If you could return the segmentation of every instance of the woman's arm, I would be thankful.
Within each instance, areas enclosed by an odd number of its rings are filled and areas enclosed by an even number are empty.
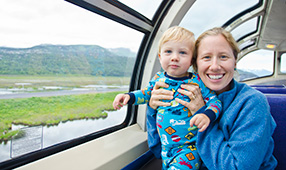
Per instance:
[[[161,88],[161,87],[168,88],[168,85],[163,82],[156,82],[156,83],[152,91],[150,100],[147,109],[146,118],[147,116],[146,127],[147,125],[148,143],[149,148],[155,156],[157,158],[161,158],[161,145],[160,138],[157,131],[156,122],[156,118],[157,110],[154,110],[159,106],[168,106],[171,104],[169,103],[163,102],[160,100],[169,100],[173,98],[173,92]]]
[[[149,148],[155,156],[157,159],[161,158],[161,145],[160,138],[157,131],[156,122],[156,115],[157,111],[148,106],[147,109],[146,118],[147,116],[146,125],[147,127],[148,143]]]

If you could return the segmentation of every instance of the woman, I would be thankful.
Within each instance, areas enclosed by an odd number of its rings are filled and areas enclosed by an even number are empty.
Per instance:
[[[204,165],[201,169],[216,169],[223,170],[242,169],[244,170],[249,169],[253,170],[260,169],[270,170],[276,168],[277,162],[273,155],[274,143],[272,137],[276,125],[270,113],[269,105],[265,96],[247,85],[234,80],[233,76],[236,69],[236,62],[239,49],[235,41],[230,33],[221,28],[213,28],[200,35],[196,41],[193,66],[195,70],[199,75],[201,79],[208,88],[215,91],[222,103],[223,107],[221,116],[204,131],[199,133],[196,145]],[[160,106],[165,106],[170,104],[159,101],[162,99],[172,99],[173,92],[158,88],[168,86],[162,83],[157,83],[154,88],[149,104],[152,109],[148,109],[147,115],[148,119],[147,124],[150,148],[157,155],[160,149],[157,142],[156,131],[152,127],[155,113],[154,109]],[[187,102],[177,99],[176,100],[194,112],[199,113],[205,104],[202,99],[200,91],[197,87],[189,85],[184,85],[179,92],[190,97],[193,101]]]

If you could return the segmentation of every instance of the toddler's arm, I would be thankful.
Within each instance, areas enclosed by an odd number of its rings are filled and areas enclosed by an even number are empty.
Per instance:
[[[127,104],[130,99],[130,96],[127,94],[118,94],[115,98],[113,102],[113,105],[114,109],[119,110],[122,106]]]
[[[197,113],[199,114],[194,115],[190,121],[190,125],[192,128],[194,124],[195,125],[199,128],[199,132],[204,132],[202,131],[206,130],[210,123],[210,119],[207,115],[202,113]]]

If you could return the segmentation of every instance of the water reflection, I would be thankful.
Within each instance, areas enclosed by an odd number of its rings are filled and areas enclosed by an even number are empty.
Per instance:
[[[108,114],[107,118],[103,119],[102,118],[93,120],[78,120],[70,121],[63,123],[58,124],[60,125],[54,126],[49,126],[51,127],[44,126],[43,129],[43,146],[44,148],[55,144],[75,138],[79,137],[110,127],[120,124],[125,120],[127,107],[123,107],[118,111],[114,111],[110,112],[106,111]],[[11,142],[9,141],[8,140],[7,144],[2,143],[0,146],[0,162],[10,159],[10,154]],[[17,125],[13,125],[12,129],[14,130],[17,129],[22,128],[25,126]]]
[[[37,88],[30,88],[32,87],[27,88],[23,86],[19,88],[12,87],[14,88],[0,88],[0,95],[13,94],[21,93],[25,93],[30,92],[28,93],[34,92],[32,93],[40,92],[61,91],[65,90],[72,91],[97,91],[113,90],[117,89],[120,90],[122,89],[127,90],[129,87],[129,85],[87,85],[76,88],[73,88],[61,86],[44,86]],[[14,83],[17,84],[32,84],[30,83]]]

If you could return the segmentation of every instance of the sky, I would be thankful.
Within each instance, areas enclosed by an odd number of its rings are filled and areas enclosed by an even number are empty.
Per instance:
[[[141,41],[143,34],[104,18],[98,15],[63,0],[0,0],[0,19],[1,23],[0,28],[0,46],[26,48],[41,44],[62,44],[66,45],[75,44],[99,45],[106,48],[113,48],[124,47],[129,48],[133,51],[137,51]],[[121,0],[134,6],[134,1],[130,0]]]
[[[274,52],[269,50],[259,50],[248,54],[238,62],[237,67],[238,69],[249,70],[257,70],[264,69],[272,72],[273,71],[274,57]]]
[[[63,0],[0,0],[0,46],[22,48],[28,48],[36,45],[45,44],[53,44],[70,45],[75,44],[98,45],[107,48],[114,48],[123,47],[128,48],[135,52],[137,52],[144,34],[100,16],[82,8]],[[241,2],[237,0],[232,2],[232,6],[237,6],[236,10],[227,10],[222,4],[226,4],[231,3],[227,0],[220,0],[220,5],[213,9],[216,2],[208,0],[199,0],[190,11],[191,15],[187,14],[181,23],[181,25],[193,31],[197,36],[204,30],[224,23],[228,13],[230,17],[234,14],[242,10],[238,7]],[[120,0],[120,1],[144,14],[151,19],[161,1],[157,0]],[[240,5],[249,6],[255,4],[257,0],[253,0],[246,2]],[[219,13],[222,13],[221,18],[211,19]],[[203,9],[199,8],[202,4],[210,4]],[[246,62],[242,65],[249,67],[251,62]],[[213,21],[206,24],[206,20]],[[198,16],[193,14],[195,13],[201,14]]]
[[[0,46],[13,47],[29,47],[41,44],[62,44],[66,45],[73,44],[86,44],[99,45],[108,48],[126,47],[131,49],[136,52],[142,39],[143,34],[109,20],[75,5],[63,0],[0,0]],[[238,0],[231,2],[233,6],[237,6],[237,8],[231,10],[224,5],[230,4],[229,0],[219,0],[219,5],[214,8],[212,7],[218,3],[211,0],[201,0],[196,2],[191,10],[191,15],[186,17],[182,21],[181,25],[189,29],[195,33],[196,37],[203,31],[214,26],[221,25],[225,21],[227,16],[231,16],[241,10],[238,4],[245,6],[249,6],[249,4],[253,4],[257,0],[253,0],[242,3]],[[123,3],[142,13],[151,19],[161,1],[159,0],[119,0]],[[205,20],[210,20],[213,22],[205,22]],[[223,13],[223,15],[214,15],[215,14]],[[199,7],[204,6],[204,9]],[[207,6],[204,4],[210,4]],[[199,16],[193,14],[199,14]],[[222,18],[217,18],[219,16]]]

